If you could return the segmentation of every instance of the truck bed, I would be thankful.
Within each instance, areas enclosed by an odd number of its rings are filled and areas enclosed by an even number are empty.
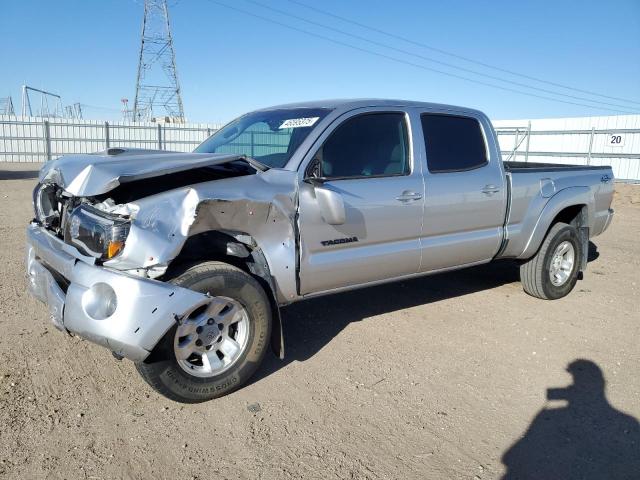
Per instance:
[[[547,205],[559,192],[571,190],[576,198],[590,209],[589,214],[592,223],[590,235],[598,235],[604,229],[613,193],[613,174],[610,166],[565,165],[548,163],[522,162],[510,162],[503,162],[508,176],[510,199],[506,229],[507,244],[500,256],[507,257],[525,258],[532,236],[536,231],[539,219]]]

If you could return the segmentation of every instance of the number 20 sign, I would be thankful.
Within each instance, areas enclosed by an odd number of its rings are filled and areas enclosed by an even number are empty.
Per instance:
[[[607,141],[608,146],[616,147],[620,147],[624,146],[624,135],[616,134],[609,134],[608,137],[608,143]]]

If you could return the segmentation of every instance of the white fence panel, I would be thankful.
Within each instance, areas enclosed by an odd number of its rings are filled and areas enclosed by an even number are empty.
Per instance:
[[[622,115],[620,116],[522,120],[506,120],[494,122],[503,156],[514,161],[522,161],[585,165],[611,165],[616,178],[621,180],[640,181],[640,115]],[[49,119],[29,117],[0,116],[0,161],[17,162],[43,162],[64,154],[89,153],[112,147],[144,148],[187,152],[192,150],[220,126],[211,124],[172,124],[109,122],[93,120]],[[263,135],[256,131],[252,135]]]
[[[67,154],[91,153],[114,147],[143,148],[186,152],[191,151],[220,126],[211,124],[171,124],[114,122],[52,118],[20,117],[0,115],[0,161],[13,162],[43,162]]]
[[[640,181],[640,115],[620,115],[615,116],[550,119],[516,120],[493,121],[498,136],[503,158],[509,158],[514,161],[523,161],[583,165],[610,165],[617,180]]]

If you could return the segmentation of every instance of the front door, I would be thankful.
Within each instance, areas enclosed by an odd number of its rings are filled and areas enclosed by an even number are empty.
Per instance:
[[[420,237],[422,225],[424,190],[421,165],[414,157],[410,148],[412,136],[408,116],[405,112],[376,111],[343,117],[332,131],[323,135],[321,146],[314,154],[305,174],[321,178],[322,184],[301,183],[299,207],[300,239],[300,290],[303,295],[416,273],[420,263]],[[344,205],[344,221],[339,224],[329,224],[318,200],[317,188],[329,189],[340,197]]]

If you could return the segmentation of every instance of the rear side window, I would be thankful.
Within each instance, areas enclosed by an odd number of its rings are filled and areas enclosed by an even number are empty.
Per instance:
[[[431,173],[437,173],[467,171],[486,165],[487,161],[486,146],[480,124],[476,119],[459,116],[436,114],[422,114],[421,120],[425,143],[428,168]]]
[[[333,132],[316,155],[316,159],[321,162],[322,175],[329,178],[367,177],[403,175],[409,173],[407,132],[405,115],[401,113],[374,113],[360,115],[347,120]]]

